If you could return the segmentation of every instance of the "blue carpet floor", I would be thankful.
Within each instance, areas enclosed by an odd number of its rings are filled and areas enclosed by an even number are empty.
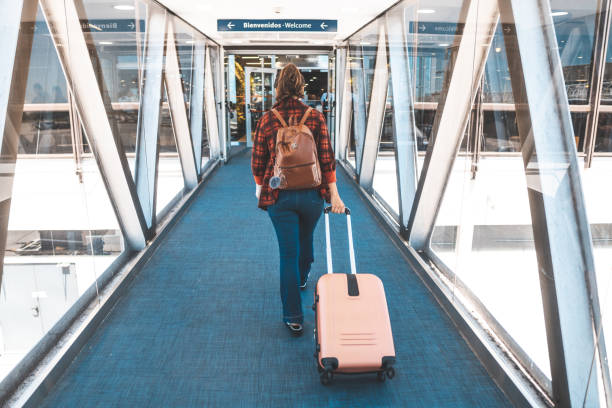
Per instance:
[[[372,376],[337,377],[333,386],[325,387],[320,384],[313,356],[313,313],[310,309],[314,281],[325,271],[324,226],[322,217],[317,227],[313,278],[303,295],[305,314],[305,336],[292,339],[281,322],[278,267],[278,249],[272,225],[266,213],[257,209],[248,151],[238,155],[216,172],[134,281],[132,286],[75,359],[43,404],[48,407],[401,407],[502,407],[510,405],[432,297],[376,223],[347,177],[338,169],[339,190],[344,201],[351,208],[358,271],[378,274],[385,284],[398,360],[396,379],[379,384]],[[349,271],[344,217],[332,216],[332,230],[335,271]]]

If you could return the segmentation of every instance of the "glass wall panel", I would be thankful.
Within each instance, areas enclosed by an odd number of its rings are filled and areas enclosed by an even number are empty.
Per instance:
[[[599,117],[594,150],[596,152],[603,152],[608,153],[612,152],[612,113],[608,112],[600,112]]]
[[[40,9],[39,8],[36,22],[29,67],[24,110],[18,149],[18,154],[72,154],[72,147],[70,127],[70,118],[66,82],[52,39]]]
[[[335,146],[336,134],[335,135],[336,119],[336,108],[335,110],[336,102],[336,56],[334,55],[328,57],[328,70],[329,74],[326,89],[322,91],[321,99],[321,108],[326,118],[331,142],[333,147]]]
[[[348,61],[350,68],[353,108],[353,116],[350,139],[353,141],[348,145],[350,149],[354,145],[354,150],[349,150],[348,158],[355,160],[355,169],[359,171],[361,159],[362,146],[364,141],[374,74],[374,70],[378,40],[378,21],[369,24],[352,37],[349,41],[349,54]]]
[[[4,378],[58,322],[84,294],[96,294],[96,281],[125,249],[123,237],[96,161],[89,155],[82,158],[71,153],[81,150],[72,141],[66,81],[47,25],[39,9],[30,62],[28,79],[19,153],[15,166],[12,190],[8,192],[11,200],[2,279],[2,294],[0,302],[0,379]]]
[[[223,139],[222,124],[223,120],[221,103],[223,95],[221,88],[221,82],[222,70],[219,59],[219,47],[215,44],[211,42],[208,46],[212,72],[214,88],[215,102],[217,118],[217,126],[219,130],[220,139]],[[273,63],[269,60],[268,64],[263,64],[267,67],[271,67]],[[218,145],[223,149],[223,142]]]
[[[179,68],[181,75],[181,79],[186,106],[188,122],[190,123],[191,119],[190,111],[192,91],[193,75],[194,75],[193,66],[193,59],[195,43],[195,31],[185,23],[178,19],[174,19],[175,25],[175,41],[179,62]]]
[[[104,82],[104,87],[112,104],[113,115],[109,118],[116,126],[124,149],[133,168],[138,120],[138,111],[141,93],[141,85],[143,65],[143,51],[145,47],[147,7],[161,9],[158,5],[139,0],[133,1],[131,7],[114,7],[125,6],[125,1],[119,0],[107,0],[103,2],[92,0],[83,0],[83,8],[86,16],[90,22],[89,27],[85,26],[86,38],[91,48],[96,50],[97,58],[91,58],[99,76]]]
[[[349,53],[348,62],[350,66],[352,109],[352,114],[350,134],[348,146],[349,151],[347,156],[349,161],[357,172],[359,169],[360,158],[357,158],[360,154],[359,146],[362,144],[365,136],[366,120],[365,95],[363,69],[363,61],[362,50],[358,40],[349,43]]]
[[[608,39],[608,46],[606,52],[606,56],[604,72],[604,76],[602,85],[601,100],[602,105],[612,105],[612,40],[612,30],[609,34],[610,36]]]
[[[504,44],[501,30],[497,28],[482,79],[482,104],[473,106],[473,114],[463,138],[460,153],[455,159],[432,234],[429,253],[438,258],[446,267],[452,290],[471,295],[481,303],[503,329],[535,363],[534,372],[550,377],[550,370],[538,271],[522,157],[518,154],[508,157],[482,155],[475,173],[471,157],[461,153],[472,149],[476,145],[473,138],[481,136],[479,148],[484,152],[520,152],[520,146]],[[427,7],[427,12],[406,8],[408,49],[414,66],[418,150],[425,151],[432,142],[432,128],[435,121],[445,78],[451,74],[449,62],[458,50],[458,35],[469,35],[471,28],[459,20],[461,2],[444,2],[447,7]],[[444,164],[430,164],[429,171],[445,171]],[[459,295],[474,311],[470,296]],[[481,111],[482,131],[474,127]]]
[[[591,229],[591,233],[593,244],[593,252],[597,282],[599,294],[600,308],[603,319],[603,332],[606,342],[606,349],[609,357],[612,349],[612,322],[610,318],[612,313],[612,191],[609,187],[612,174],[612,157],[594,156],[590,168],[583,169],[582,178],[586,210]]]
[[[597,0],[587,0],[576,2],[565,0],[551,0],[551,6],[558,48],[563,68],[566,88],[570,104],[587,104],[588,100],[591,81],[593,46],[595,20],[597,13]]]
[[[90,148],[93,135],[85,133],[74,110],[76,101],[69,99],[67,82],[55,48],[53,36],[39,8],[36,20],[30,61],[28,68],[25,102],[12,190],[7,193],[10,203],[0,302],[0,381],[58,323],[83,296],[96,296],[98,279],[127,248],[114,209],[107,192],[108,180],[104,180]],[[139,103],[141,98],[147,16],[154,12],[166,16],[166,10],[153,0],[82,0],[82,6],[85,40],[90,49],[90,56],[78,64],[92,64],[103,91],[103,96],[111,105],[111,112],[108,118],[125,152],[133,175],[135,158]],[[159,140],[160,152],[157,197],[158,212],[169,204],[183,189],[183,177],[164,89],[162,100]],[[204,42],[204,37],[176,17],[179,60],[186,103],[189,110],[193,72],[193,41],[197,36]],[[204,161],[209,155],[208,138],[204,130],[203,140]],[[59,45],[70,48],[71,41]]]
[[[438,103],[443,89],[444,79],[448,72],[448,65],[453,51],[452,46],[457,29],[461,3],[456,1],[443,0],[424,6],[422,3],[418,5],[408,4],[404,5],[404,13],[408,54],[413,75],[413,93],[415,100],[415,118],[417,137],[417,148],[420,153],[417,167],[422,168],[424,154],[433,136],[432,131]]]
[[[388,88],[383,124],[375,167],[373,182],[373,188],[398,216],[399,210],[396,161],[395,152],[395,142],[393,132],[393,101],[391,83],[390,81]]]
[[[73,158],[23,158],[17,159],[9,220],[0,303],[0,326],[2,338],[0,357],[0,379],[4,377],[36,343],[95,282],[124,249],[123,239],[96,162],[90,158],[83,160],[76,172]]]
[[[202,108],[203,109],[202,116],[202,128],[201,161],[200,165],[201,169],[210,159],[210,145],[208,132],[207,127],[206,111],[205,107],[205,103],[203,103]],[[206,65],[207,53],[205,50],[204,55],[204,68]],[[230,110],[230,115],[235,115],[235,110],[232,114]],[[205,76],[205,69],[202,75]],[[205,77],[201,79],[205,82]],[[200,34],[195,34],[198,36]]]
[[[443,200],[433,233],[431,248],[436,254],[474,294],[485,306],[493,316],[534,362],[543,373],[550,378],[550,370],[539,279],[525,175],[521,156],[504,157],[484,156],[480,158],[479,169],[474,179],[470,170],[469,158],[459,156],[456,160]]]
[[[164,90],[160,123],[159,146],[159,155],[157,181],[156,200],[156,216],[165,212],[167,206],[172,204],[177,195],[183,192],[184,187],[184,181],[180,158],[177,150],[175,137],[165,88]]]

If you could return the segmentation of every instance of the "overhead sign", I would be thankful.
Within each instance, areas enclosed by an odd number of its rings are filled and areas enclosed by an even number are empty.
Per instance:
[[[137,27],[138,21],[131,19],[92,19],[88,20],[80,20],[83,31],[98,32],[135,32]],[[36,21],[36,30],[40,30],[43,32],[48,32],[48,28],[46,22],[42,21]],[[140,31],[145,32],[145,20],[139,20],[140,26]]]
[[[462,34],[464,24],[460,24],[445,22],[420,22],[412,21],[409,25],[409,32],[417,34],[436,34],[449,35]]]
[[[305,19],[281,20],[274,19],[270,20],[262,19],[217,19],[217,31],[278,31],[321,32],[337,32],[337,20],[309,20]]]

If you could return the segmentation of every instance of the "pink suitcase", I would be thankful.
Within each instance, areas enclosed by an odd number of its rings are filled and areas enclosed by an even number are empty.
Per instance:
[[[329,213],[332,207],[326,207],[325,213],[326,248],[327,252],[327,273],[318,280],[314,296],[316,357],[321,380],[324,385],[330,384],[335,374],[377,373],[379,381],[394,377],[395,352],[390,322],[383,284],[377,276],[370,274],[356,274],[350,214],[350,210],[346,208],[348,235],[350,255],[351,274],[333,274],[332,267],[329,221]]]

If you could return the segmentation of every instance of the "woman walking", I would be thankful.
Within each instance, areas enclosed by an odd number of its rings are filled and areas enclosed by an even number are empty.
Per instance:
[[[283,310],[283,320],[292,334],[299,335],[303,332],[303,314],[300,293],[306,286],[312,262],[314,261],[313,234],[323,208],[324,200],[332,204],[332,212],[343,213],[344,205],[338,193],[336,184],[335,161],[324,116],[316,110],[312,110],[300,100],[304,93],[304,79],[297,67],[293,64],[287,64],[277,76],[275,84],[277,102],[273,108],[281,118],[271,111],[260,118],[254,136],[251,166],[256,185],[256,192],[259,207],[267,211],[275,229],[279,246],[280,262],[280,291]],[[311,132],[315,141],[318,160],[321,171],[321,183],[318,187],[306,189],[279,189],[270,187],[270,180],[273,176],[276,156],[276,136],[279,129],[289,123],[295,123],[301,119]]]

